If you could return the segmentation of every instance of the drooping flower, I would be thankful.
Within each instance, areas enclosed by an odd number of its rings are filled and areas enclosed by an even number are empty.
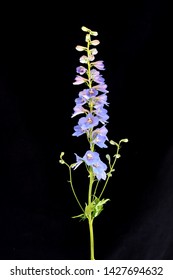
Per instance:
[[[105,126],[105,125],[101,127],[94,130],[92,134],[93,135],[93,139],[94,138],[98,135],[106,136],[107,140],[108,140],[107,136],[108,130]]]
[[[93,166],[93,171],[98,180],[102,179],[105,180],[106,178],[106,172],[105,172],[107,168],[107,165],[100,160],[98,161],[94,164],[93,164],[92,168]]]
[[[105,142],[107,139],[107,137],[102,135],[98,135],[93,139],[92,143],[93,143],[100,147],[101,148],[107,148],[107,144],[106,146]]]
[[[82,135],[82,134],[86,133],[86,130],[82,129],[81,126],[77,125],[75,126],[74,127],[75,132],[71,135],[73,136],[77,136],[77,137]]]
[[[103,105],[104,105],[108,106],[109,104],[107,101],[107,95],[106,94],[102,94],[98,96],[93,99],[95,109],[96,108],[97,108]]]
[[[94,109],[94,112],[99,119],[100,122],[104,124],[105,123],[106,123],[109,118],[108,113],[107,115],[107,110],[104,108],[102,104],[100,106],[99,105],[95,111]]]
[[[100,72],[95,69],[92,69],[90,72],[91,78],[93,81],[99,84],[104,84],[105,80],[100,73]]]
[[[110,91],[106,90],[107,86],[106,84],[98,84],[92,87],[99,91],[104,93],[108,93]]]
[[[74,113],[72,114],[72,118],[76,116],[76,115],[83,114],[83,113],[88,112],[88,110],[84,108],[84,107],[79,104],[75,106],[74,109]]]
[[[72,83],[75,85],[77,85],[82,84],[88,81],[87,80],[87,79],[78,75],[75,77],[75,82]]]
[[[93,66],[99,70],[105,70],[104,62],[101,60],[97,61],[93,62],[92,61],[91,66]]]

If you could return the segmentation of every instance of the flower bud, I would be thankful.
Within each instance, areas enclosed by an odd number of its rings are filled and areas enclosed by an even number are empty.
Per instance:
[[[95,46],[101,43],[100,42],[99,40],[93,40],[92,42],[91,40],[91,45]]]
[[[86,47],[78,45],[76,47],[77,52],[78,51],[82,51],[86,50]]]
[[[93,36],[97,36],[98,34],[99,33],[95,31],[91,31],[90,34]]]
[[[91,30],[84,26],[81,27],[82,31],[86,32],[90,32]]]

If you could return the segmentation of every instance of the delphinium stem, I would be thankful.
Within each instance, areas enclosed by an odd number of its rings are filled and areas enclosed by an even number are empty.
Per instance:
[[[90,238],[90,258],[91,260],[95,260],[94,255],[94,237],[93,222],[94,218],[92,217],[92,213],[90,213],[88,219],[89,228]],[[92,189],[94,180],[94,176],[91,166],[90,168],[90,180],[88,194],[88,205],[91,205],[92,199]]]
[[[93,220],[90,216],[88,220],[89,225],[90,239],[90,260],[95,260],[94,255],[94,237],[93,224]]]

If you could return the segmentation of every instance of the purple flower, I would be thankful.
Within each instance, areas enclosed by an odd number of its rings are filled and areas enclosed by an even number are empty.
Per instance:
[[[88,80],[85,78],[77,75],[75,78],[75,82],[73,82],[74,85],[78,85],[86,82]]]
[[[85,74],[87,70],[85,67],[81,66],[80,66],[76,68],[76,72],[81,75]]]
[[[101,74],[100,76],[100,72],[95,69],[92,69],[91,72],[91,79],[95,82],[101,84],[103,84],[105,80],[102,76]]]
[[[74,113],[72,114],[72,118],[77,115],[87,112],[89,111],[83,107],[79,104],[80,105],[76,105],[73,110],[74,110]]]
[[[85,130],[88,129],[93,128],[93,127],[98,125],[99,121],[98,117],[97,116],[93,116],[92,113],[90,113],[85,117],[83,117],[79,119],[78,125],[82,127],[81,128]]]
[[[96,61],[91,63],[91,65],[100,70],[105,70],[103,61],[101,59],[100,61]]]
[[[93,101],[94,101],[94,107],[97,108],[101,106],[106,105],[108,106],[109,104],[107,101],[107,95],[106,94],[102,94],[100,95],[96,97],[95,97]]]
[[[95,88],[95,89],[104,93],[106,93],[110,92],[106,90],[107,86],[106,84],[99,84],[92,87]]]

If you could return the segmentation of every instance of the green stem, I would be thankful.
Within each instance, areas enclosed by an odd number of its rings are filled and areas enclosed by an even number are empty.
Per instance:
[[[93,223],[93,218],[92,220],[91,215],[88,219],[89,226],[90,240],[90,260],[95,260],[94,255],[94,238]]]
[[[92,215],[90,212],[88,219],[89,226],[90,240],[90,259],[93,260],[94,260],[94,237],[93,224],[93,220]],[[92,201],[92,189],[94,180],[94,176],[93,171],[91,166],[89,171],[90,175],[89,189],[88,194],[88,205],[90,205]]]
[[[95,198],[97,190],[99,183],[99,181],[97,181],[97,183],[95,187],[94,193],[93,194],[93,198]]]
[[[113,169],[114,169],[115,164],[117,160],[117,157],[115,157],[114,161],[111,167],[109,172],[108,172],[106,181],[100,194],[99,199],[100,199],[103,194],[104,191],[106,187],[108,182]],[[117,148],[116,156],[117,155],[118,155],[120,147],[119,145]]]
[[[84,212],[85,212],[80,202],[79,201],[79,200],[75,192],[72,181],[72,177],[71,166],[70,166],[66,163],[64,163],[68,166],[69,170],[69,174],[70,180],[69,181],[72,191],[77,202],[83,213]]]

